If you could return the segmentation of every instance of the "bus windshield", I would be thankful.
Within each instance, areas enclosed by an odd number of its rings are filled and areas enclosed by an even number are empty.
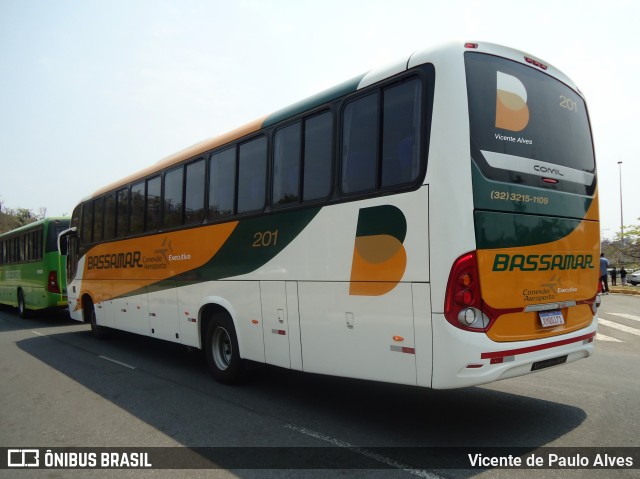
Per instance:
[[[585,103],[581,96],[562,82],[543,72],[526,65],[495,56],[467,51],[465,58],[469,108],[470,130],[473,159],[486,178],[541,187],[540,177],[548,178],[559,190],[591,195],[595,186],[595,162],[588,116]]]

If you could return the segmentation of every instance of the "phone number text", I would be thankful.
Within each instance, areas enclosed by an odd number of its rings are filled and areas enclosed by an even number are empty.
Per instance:
[[[549,198],[545,196],[537,196],[519,193],[514,193],[506,191],[492,190],[490,194],[491,200],[512,202],[529,203],[545,205],[549,205]]]

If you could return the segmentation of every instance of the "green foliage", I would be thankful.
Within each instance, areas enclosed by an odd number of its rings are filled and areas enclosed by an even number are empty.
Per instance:
[[[42,208],[39,213],[35,213],[29,209],[23,208],[10,209],[4,208],[4,204],[0,203],[0,234],[17,228],[36,221],[45,217],[46,209]]]
[[[601,250],[609,260],[611,264],[617,267],[624,266],[627,270],[637,268],[640,263],[640,224],[624,226],[624,236],[619,232],[614,240],[604,240],[601,246]]]

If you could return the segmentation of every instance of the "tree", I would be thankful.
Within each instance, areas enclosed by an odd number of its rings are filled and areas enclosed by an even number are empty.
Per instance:
[[[619,232],[614,240],[605,240],[602,242],[601,249],[610,262],[618,267],[623,266],[637,266],[640,262],[640,225],[624,226],[624,237]]]

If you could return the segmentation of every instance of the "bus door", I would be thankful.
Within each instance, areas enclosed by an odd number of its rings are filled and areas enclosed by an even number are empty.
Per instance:
[[[270,281],[261,281],[260,285],[265,353],[266,362],[273,365],[301,370],[302,365],[298,308],[298,291],[296,282]]]
[[[174,284],[173,287],[156,289],[152,286],[147,287],[148,308],[150,335],[152,337],[176,342],[180,335],[178,303],[178,296],[177,289]]]

